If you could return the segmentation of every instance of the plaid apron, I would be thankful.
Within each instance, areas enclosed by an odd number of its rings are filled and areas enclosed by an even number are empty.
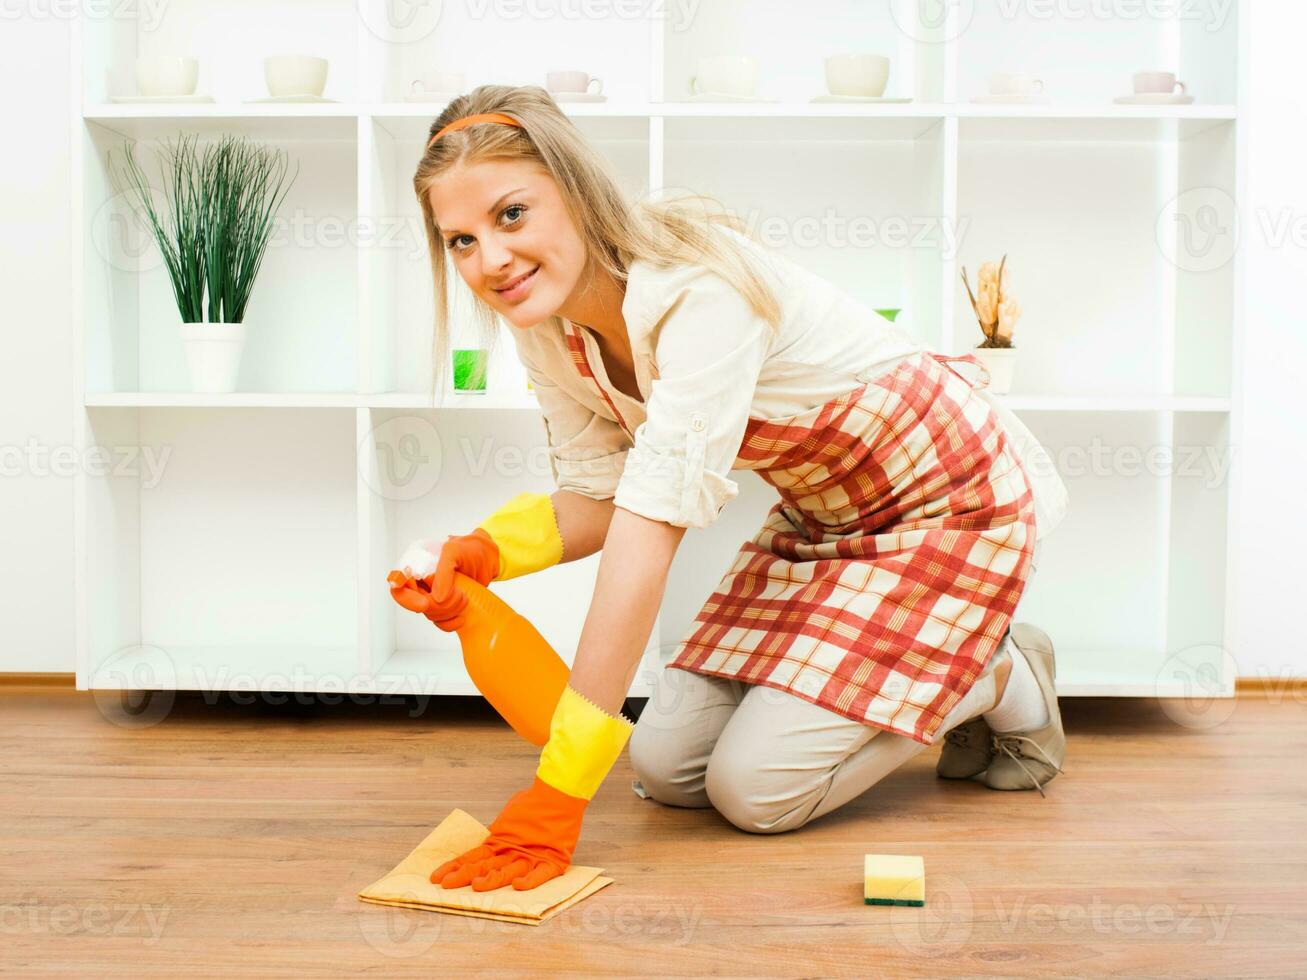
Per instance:
[[[1031,487],[991,408],[947,362],[960,359],[925,352],[838,398],[804,413],[778,419],[750,419],[734,468],[754,469],[781,494],[755,538],[744,544],[667,666],[784,690],[841,716],[931,745],[943,719],[972,686],[1007,630],[1030,570],[1036,532]]]

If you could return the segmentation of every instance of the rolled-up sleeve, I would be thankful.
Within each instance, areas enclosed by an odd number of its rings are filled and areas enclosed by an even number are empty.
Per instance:
[[[630,446],[630,439],[617,423],[598,414],[551,381],[530,359],[522,356],[543,415],[547,435],[551,468],[557,488],[599,500],[613,498]]]
[[[654,341],[654,357],[658,377],[652,381],[645,422],[638,427],[613,499],[616,505],[647,518],[682,527],[705,527],[715,521],[724,505],[738,494],[738,484],[728,477],[743,439],[758,379],[771,342],[772,328],[755,314],[745,298],[716,274],[706,271],[688,283],[658,327]]]

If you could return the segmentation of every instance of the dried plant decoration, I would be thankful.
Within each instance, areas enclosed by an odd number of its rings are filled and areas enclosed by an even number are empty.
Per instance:
[[[964,266],[961,275],[984,339],[979,348],[1013,348],[1012,339],[1015,325],[1021,314],[1020,303],[1010,293],[1005,254],[997,265],[991,262],[982,263],[978,271],[978,281],[974,291]]]

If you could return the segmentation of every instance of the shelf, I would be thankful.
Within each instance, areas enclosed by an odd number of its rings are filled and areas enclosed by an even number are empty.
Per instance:
[[[476,410],[501,409],[539,411],[539,405],[534,395],[528,391],[519,395],[508,393],[498,393],[490,392],[483,395],[471,394],[447,394],[437,407],[445,409]]]
[[[1064,120],[1080,119],[1125,120],[1234,120],[1238,114],[1235,105],[1208,105],[1200,104],[1165,106],[1127,105],[1085,103],[1081,104],[1004,105],[962,102],[946,106],[947,113],[965,119],[1000,118]]]
[[[1235,108],[1222,106],[1132,107],[1097,108],[1093,107],[1068,107],[1054,111],[1028,111],[1040,107],[976,106],[958,108],[960,138],[965,141],[1026,141],[1110,143],[1119,142],[1148,142],[1165,143],[1190,140],[1215,127],[1227,125],[1236,119]]]
[[[195,691],[377,693],[390,695],[479,696],[479,692],[468,676],[456,644],[440,650],[397,650],[373,675],[360,671],[356,651],[350,647],[296,647],[288,646],[212,647],[196,646],[166,649],[149,644],[125,648],[89,675],[87,690],[176,690]],[[1155,651],[1116,653],[1059,650],[1057,687],[1060,697],[1192,697],[1192,686],[1181,679],[1167,678],[1161,668],[1168,658]],[[652,659],[646,657],[628,694],[635,697],[650,696],[656,668]]]
[[[82,118],[136,140],[157,140],[173,136],[181,129],[209,137],[234,128],[251,136],[278,141],[351,141],[356,138],[358,110],[354,105],[319,103],[291,104],[109,104],[85,107]]]
[[[751,103],[667,102],[650,104],[649,115],[670,118],[774,118],[783,119],[808,118],[918,118],[936,121],[948,116],[948,107],[941,104],[915,103],[813,103],[805,101],[782,102],[772,103]]]
[[[429,394],[397,392],[365,394],[236,392],[230,393],[150,392],[93,392],[86,395],[85,405],[98,408],[170,408],[175,407],[220,408],[264,407],[269,408],[385,408],[443,410],[494,410],[539,411],[539,404],[531,393],[449,394],[437,405]],[[1227,398],[1184,396],[1114,396],[998,395],[999,402],[1015,411],[1063,412],[1157,412],[1228,413],[1231,401]]]
[[[657,114],[657,103],[608,101],[601,103],[560,103],[558,108],[570,117],[647,118]],[[388,102],[360,104],[355,107],[359,115],[380,119],[420,118],[430,120],[438,116],[448,103],[436,102]]]
[[[1031,105],[996,105],[965,102],[847,103],[822,103],[801,99],[775,102],[700,102],[682,101],[648,102],[559,103],[559,107],[567,116],[630,118],[669,117],[865,117],[994,118],[1163,120],[1230,120],[1236,118],[1237,108],[1229,104],[1198,104],[1169,106],[1119,105],[1112,103],[1074,103]],[[447,104],[442,102],[224,103],[109,103],[87,103],[82,109],[83,118],[97,120],[167,120],[186,121],[232,118],[274,120],[372,117],[379,118],[435,118]]]
[[[1051,98],[1073,102],[1087,102],[1129,92],[1131,72],[1156,64],[1176,69],[1189,91],[1204,101],[1216,103],[1236,101],[1241,2],[1224,4],[1153,4],[1145,14],[1141,4],[968,3],[955,5],[950,33],[954,91],[968,97],[987,91],[992,73],[1018,65],[1031,65]]]
[[[348,393],[287,393],[265,392],[199,393],[187,392],[87,392],[84,403],[89,407],[263,407],[286,408],[351,408],[365,405],[369,397]]]
[[[1206,681],[1207,675],[1191,664],[1180,672],[1167,668],[1176,663],[1164,652],[1151,650],[1117,651],[1073,650],[1056,650],[1057,664],[1056,690],[1059,696],[1188,698],[1206,694],[1211,688],[1195,684],[1195,678]],[[1233,678],[1226,678],[1229,683],[1226,696],[1233,696]]]
[[[1178,396],[1100,396],[1020,395],[999,395],[1000,403],[1016,411],[1085,412],[1191,412],[1224,413],[1231,411],[1229,398]]]
[[[423,141],[446,103],[403,101],[413,79],[433,66],[465,70],[464,92],[484,83],[541,84],[559,50],[583,50],[609,101],[559,104],[632,201],[686,189],[716,197],[773,247],[869,307],[901,306],[897,326],[936,351],[977,342],[959,270],[1009,253],[1026,325],[1014,393],[999,401],[1022,415],[1064,472],[1072,502],[1065,525],[1049,539],[1018,616],[1047,628],[1058,645],[1059,688],[1065,695],[1187,695],[1163,673],[1167,651],[1228,642],[1226,562],[1240,393],[1230,354],[1241,344],[1236,301],[1240,252],[1203,251],[1212,207],[1241,201],[1244,168],[1237,11],[1218,25],[1156,18],[1059,18],[975,3],[938,24],[902,22],[918,4],[830,0],[794,31],[781,4],[712,0],[681,25],[671,18],[583,17],[444,6],[397,25],[379,0],[323,0],[307,22],[295,2],[260,6],[254,48],[248,13],[200,0],[171,13],[167,32],[83,15],[75,25],[69,112],[75,148],[76,446],[143,447],[137,465],[78,474],[78,680],[95,688],[134,688],[152,670],[180,689],[242,688],[474,695],[455,640],[395,606],[384,575],[410,541],[473,527],[496,501],[555,487],[537,401],[509,343],[496,344],[486,394],[434,393],[431,265],[411,178]],[[110,153],[126,138],[168,140],[182,132],[243,134],[280,147],[301,169],[262,269],[236,393],[192,393],[166,274],[111,178]],[[734,554],[775,504],[775,491],[754,473],[736,472],[741,498],[679,550],[650,645],[672,651]],[[503,584],[503,594],[568,659],[576,647],[598,565],[595,557]],[[107,103],[108,93],[133,91],[135,58],[168,52],[187,36],[214,104]],[[812,103],[824,86],[822,57],[856,38],[894,59],[886,95],[916,97],[907,103]],[[265,50],[312,50],[331,60],[325,103],[259,103]],[[746,50],[759,62],[759,93],[785,102],[684,102],[703,56]],[[1161,58],[1176,66],[1200,105],[1117,106],[1132,70]],[[993,72],[1018,63],[1039,50],[1050,104],[972,104]],[[482,347],[462,289],[452,299],[450,348]],[[656,673],[642,665],[630,693],[648,694]]]
[[[355,647],[333,646],[196,646],[164,647],[150,643],[125,647],[89,673],[87,689],[225,691],[358,691],[361,677],[359,659]]]
[[[538,411],[539,406],[532,394],[489,393],[484,395],[449,394],[437,405],[430,394],[398,392],[364,394],[348,393],[288,393],[266,392],[200,393],[184,392],[88,392],[85,397],[85,406],[100,408],[161,408],[183,407],[214,408],[395,408],[475,410],[517,410]]]
[[[959,103],[849,104],[798,101],[771,103],[614,102],[610,103],[564,103],[560,107],[571,119],[628,124],[595,132],[608,139],[642,139],[652,119],[743,120],[877,120],[891,127],[880,138],[914,139],[947,118],[960,119],[962,139],[985,139],[1119,141],[1167,141],[1187,139],[1236,118],[1238,110],[1232,105],[1155,106],[1076,105],[1002,106]],[[82,117],[133,139],[161,139],[183,129],[209,136],[235,127],[253,136],[283,140],[354,140],[359,120],[374,119],[397,139],[422,140],[444,103],[120,104],[86,105]]]
[[[464,666],[461,652],[456,641],[444,649],[397,650],[384,662],[372,680],[377,689],[387,693],[437,695],[479,695]]]

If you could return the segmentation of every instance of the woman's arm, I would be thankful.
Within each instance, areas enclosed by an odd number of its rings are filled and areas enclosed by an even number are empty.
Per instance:
[[[583,628],[570,677],[570,686],[612,715],[619,714],[649,637],[663,596],[669,567],[686,529],[643,517],[606,502],[611,521],[604,541],[595,589]]]
[[[614,512],[613,499],[597,500],[572,491],[560,490],[550,496],[563,546],[562,563],[584,558],[602,549]]]

